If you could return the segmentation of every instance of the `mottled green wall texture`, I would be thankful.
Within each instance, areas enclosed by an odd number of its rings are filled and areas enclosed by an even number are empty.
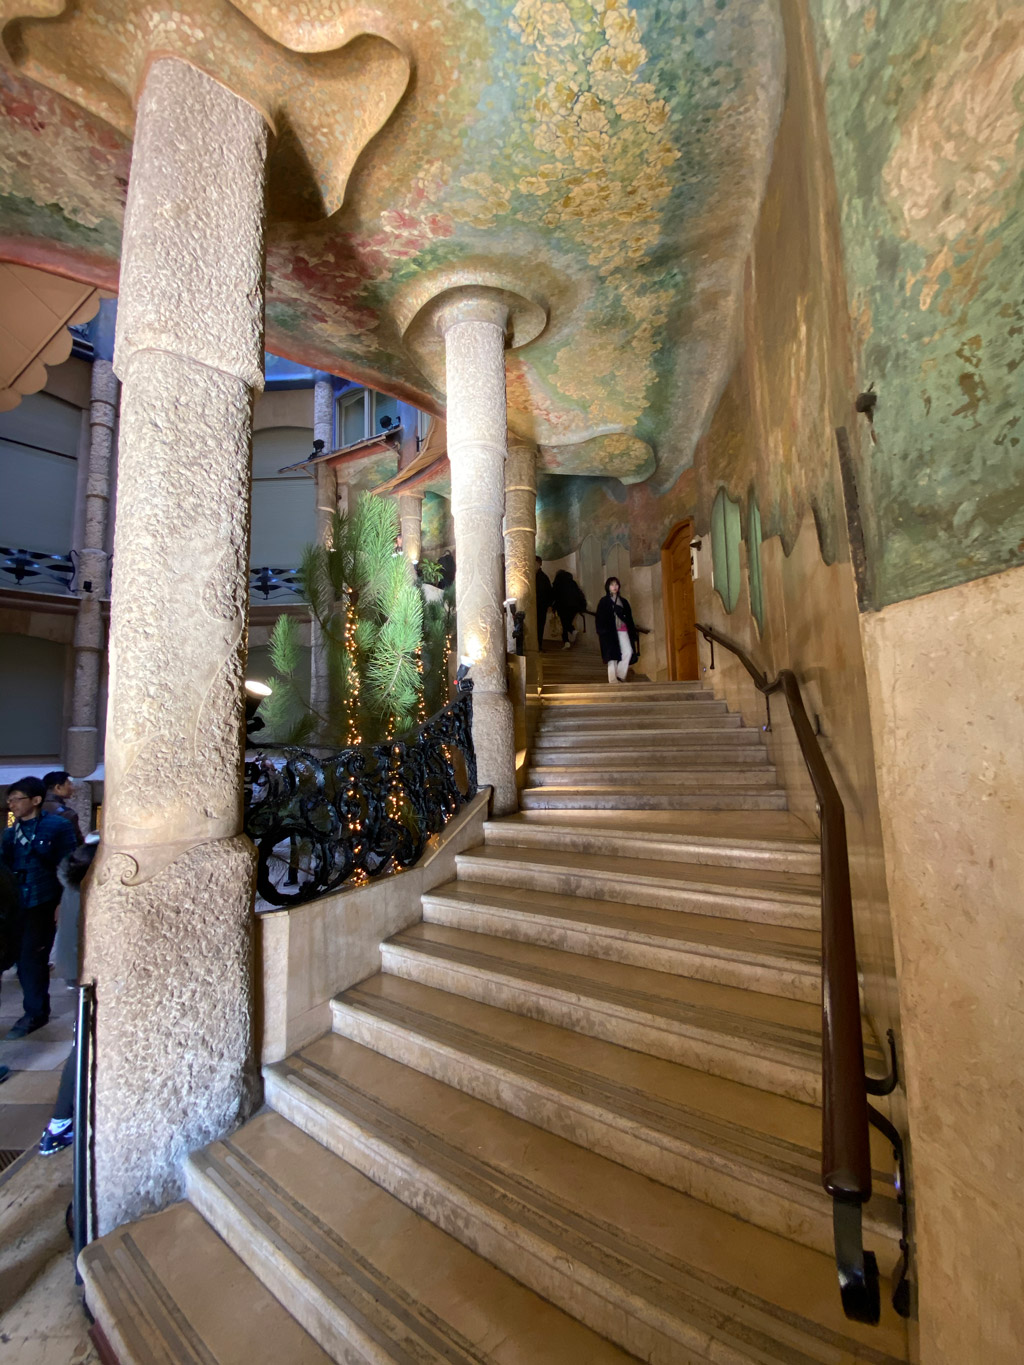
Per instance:
[[[813,0],[841,216],[844,253],[861,388],[877,385],[876,442],[861,441],[860,495],[865,505],[870,605],[881,606],[1024,563],[1023,369],[1024,191],[1021,138],[1024,121],[1024,6],[995,0],[879,0]]]

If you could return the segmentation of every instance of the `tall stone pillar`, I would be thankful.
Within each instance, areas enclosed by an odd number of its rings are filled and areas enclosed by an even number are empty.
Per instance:
[[[517,809],[513,715],[506,682],[506,638],[503,607],[502,536],[506,442],[505,335],[508,318],[508,305],[492,291],[465,291],[441,307],[436,322],[445,341],[448,441],[456,554],[456,600],[459,658],[472,660],[474,722],[473,733],[480,783],[492,785],[494,813],[505,814]]]
[[[107,596],[109,567],[107,550],[114,434],[116,426],[120,385],[110,361],[96,358],[91,370],[90,429],[82,539],[78,554],[76,579],[79,602],[74,638],[74,676],[71,709],[71,722],[66,736],[65,765],[73,777],[82,778],[93,772],[98,762],[99,696],[105,633],[100,600]],[[91,820],[91,794],[84,785],[80,785],[75,806],[87,825]]]
[[[517,609],[525,612],[524,637],[527,656],[536,655],[539,649],[536,616],[536,444],[510,434],[505,469],[505,513],[504,534],[506,598],[516,599]]]
[[[189,1152],[232,1129],[250,1111],[259,1091],[253,1055],[252,905],[255,850],[242,832],[243,674],[247,620],[252,392],[262,386],[264,171],[268,133],[262,114],[209,77],[174,58],[159,58],[150,65],[139,101],[124,234],[114,367],[123,385],[113,579],[103,842],[86,895],[86,971],[97,982],[96,1153],[98,1219],[101,1232],[181,1194],[181,1162]]]
[[[318,544],[329,547],[333,520],[338,508],[338,483],[335,470],[324,462],[315,466],[316,494],[316,534]],[[311,621],[311,678],[310,703],[314,712],[326,718],[329,705],[329,676],[321,631],[315,617]],[[333,388],[329,380],[318,380],[314,387],[314,440],[323,440],[325,451],[333,447]]]
[[[411,564],[418,564],[422,556],[422,512],[423,494],[403,493],[397,497],[403,552]]]

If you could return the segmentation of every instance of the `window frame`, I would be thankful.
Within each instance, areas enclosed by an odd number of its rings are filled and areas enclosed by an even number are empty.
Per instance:
[[[718,592],[727,613],[732,614],[739,600],[740,578],[740,560],[739,547],[742,537],[742,521],[740,503],[731,499],[722,485],[714,498],[711,515],[712,564],[712,581],[714,590]]]
[[[748,582],[751,612],[761,633],[764,629],[764,601],[763,578],[760,550],[763,539],[762,526],[759,507],[756,495],[752,490],[748,499],[746,538],[747,546]]]

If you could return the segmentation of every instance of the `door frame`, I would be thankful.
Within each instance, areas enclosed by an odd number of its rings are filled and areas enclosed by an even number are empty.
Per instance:
[[[663,612],[665,621],[666,659],[670,681],[679,680],[677,676],[677,661],[674,643],[674,625],[673,596],[671,586],[671,564],[672,550],[676,541],[685,537],[689,543],[695,538],[693,517],[687,517],[676,523],[672,528],[663,543],[661,551]],[[694,621],[696,618],[696,605],[694,596]],[[693,581],[691,572],[690,583],[693,592]],[[698,677],[699,675],[699,655],[698,657]]]

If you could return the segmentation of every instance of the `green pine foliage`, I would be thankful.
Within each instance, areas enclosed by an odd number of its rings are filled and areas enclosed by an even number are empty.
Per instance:
[[[296,682],[295,676],[299,666],[302,647],[294,619],[283,614],[276,622],[269,643],[270,658],[275,672],[269,683],[273,693],[260,704],[260,716],[265,725],[264,737],[280,743],[301,744],[310,742],[318,728],[318,719],[310,709],[307,698]]]
[[[318,743],[334,748],[346,747],[357,733],[362,742],[377,742],[416,727],[422,703],[428,716],[445,704],[447,689],[444,662],[446,640],[455,623],[452,601],[426,603],[408,561],[394,550],[399,528],[398,512],[392,500],[364,493],[351,516],[335,515],[329,548],[311,544],[304,552],[299,574],[312,614],[318,624],[328,681],[329,703],[324,714],[315,714],[296,679],[302,650],[294,620],[282,615],[274,629],[269,649],[276,675],[269,681],[274,693],[260,708],[269,739],[281,743]]]

